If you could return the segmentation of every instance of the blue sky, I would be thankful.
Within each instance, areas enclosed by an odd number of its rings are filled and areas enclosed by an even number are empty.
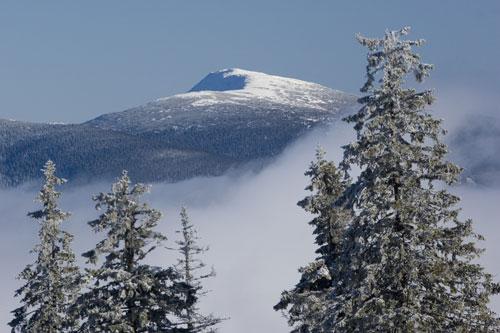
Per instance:
[[[370,36],[380,36],[385,29],[411,25],[414,37],[425,37],[429,44],[420,50],[425,60],[437,66],[429,85],[439,88],[481,91],[491,95],[500,90],[500,72],[498,62],[500,55],[500,1],[463,1],[459,0],[417,1],[368,0],[364,1],[285,0],[221,1],[114,0],[100,1],[40,1],[2,0],[0,4],[0,118],[39,121],[81,122],[104,113],[119,111],[164,96],[186,91],[210,71],[230,67],[237,67],[308,80],[350,92],[357,92],[364,80],[365,50],[356,43],[354,35],[357,31]]]

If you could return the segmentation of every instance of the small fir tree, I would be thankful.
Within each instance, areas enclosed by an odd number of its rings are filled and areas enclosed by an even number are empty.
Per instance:
[[[202,285],[202,280],[209,278],[214,277],[215,273],[213,269],[206,273],[197,274],[204,269],[205,265],[198,257],[209,249],[206,247],[202,247],[198,245],[199,238],[195,229],[189,218],[185,207],[182,207],[180,213],[182,230],[176,232],[181,234],[182,238],[176,242],[178,246],[177,250],[181,255],[175,268],[185,286],[184,293],[184,306],[181,310],[176,332],[194,333],[201,332],[217,332],[216,325],[220,323],[223,319],[210,315],[201,315],[198,305],[199,298],[207,294]]]
[[[461,169],[445,159],[447,148],[440,140],[444,132],[440,120],[434,119],[426,109],[434,100],[431,90],[419,92],[406,86],[405,80],[411,76],[419,83],[428,75],[433,66],[421,62],[420,57],[412,49],[424,42],[403,39],[410,29],[406,28],[399,31],[388,31],[383,39],[372,39],[358,36],[359,42],[368,48],[367,81],[361,91],[367,94],[358,101],[363,105],[359,112],[345,119],[354,124],[358,139],[344,147],[343,171],[348,172],[353,165],[360,169],[360,174],[355,182],[345,189],[335,205],[352,212],[341,239],[341,249],[332,263],[338,269],[331,279],[329,297],[316,306],[324,308],[320,315],[309,319],[313,324],[303,332],[494,332],[500,331],[498,317],[488,308],[489,296],[499,292],[499,286],[476,260],[482,252],[475,243],[483,238],[474,232],[471,219],[463,221],[459,217],[459,198],[446,190],[446,186],[457,182]]]
[[[308,265],[299,269],[301,276],[299,283],[292,290],[283,292],[280,301],[273,309],[285,311],[289,324],[294,327],[293,333],[322,332],[317,326],[326,315],[324,311],[328,311],[329,299],[333,290],[332,279],[338,275],[340,270],[338,258],[342,250],[342,237],[350,217],[349,211],[337,205],[339,198],[350,182],[344,179],[343,173],[335,167],[335,163],[325,159],[325,152],[322,148],[318,148],[316,154],[316,161],[312,162],[305,175],[310,177],[310,183],[305,189],[313,193],[300,201],[298,205],[311,214],[317,215],[308,223],[314,227],[315,242],[318,246],[316,253],[318,257]]]
[[[83,324],[80,330],[84,332],[172,332],[174,328],[171,320],[178,308],[183,307],[180,289],[185,290],[176,282],[174,269],[151,266],[144,263],[144,258],[167,238],[155,230],[161,216],[160,212],[139,201],[141,196],[149,189],[141,184],[132,185],[125,170],[120,179],[113,185],[110,193],[102,193],[94,197],[97,209],[104,208],[104,213],[88,224],[97,232],[107,232],[106,238],[97,244],[94,249],[83,254],[94,265],[101,263],[98,268],[88,270],[89,284],[88,291],[81,296],[75,308],[83,319]]]
[[[19,279],[26,281],[24,285],[16,291],[16,296],[21,297],[21,306],[13,311],[14,318],[9,324],[12,328],[12,332],[49,333],[72,332],[76,326],[76,322],[68,315],[68,309],[73,302],[80,289],[80,276],[79,269],[75,262],[75,256],[71,248],[73,236],[65,231],[61,230],[61,223],[68,219],[69,214],[60,209],[57,202],[61,195],[55,188],[66,181],[55,176],[56,166],[50,159],[42,170],[45,177],[45,182],[37,198],[43,207],[39,210],[27,214],[40,224],[39,242],[31,252],[37,255],[35,263],[27,266],[19,275]]]

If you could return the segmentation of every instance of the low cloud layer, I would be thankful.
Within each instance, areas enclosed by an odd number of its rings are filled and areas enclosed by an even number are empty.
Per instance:
[[[145,199],[165,214],[160,227],[170,239],[166,246],[172,246],[176,236],[174,232],[179,226],[178,214],[181,205],[186,205],[192,220],[197,227],[203,243],[210,245],[211,250],[203,257],[208,266],[213,265],[218,276],[206,284],[212,291],[203,302],[203,310],[232,318],[221,325],[221,332],[288,332],[286,320],[271,308],[278,301],[281,291],[290,287],[298,280],[297,268],[306,263],[314,256],[313,238],[308,223],[310,217],[297,206],[296,202],[306,195],[304,188],[308,181],[303,174],[314,155],[314,147],[320,144],[328,150],[328,158],[339,160],[341,156],[340,146],[354,137],[351,130],[342,125],[328,130],[315,132],[297,142],[273,163],[257,174],[249,172],[243,175],[193,179],[175,184],[154,184],[151,193]],[[0,239],[0,258],[3,269],[0,279],[0,291],[4,296],[0,302],[0,327],[4,327],[11,318],[9,311],[16,307],[17,301],[11,297],[19,282],[13,278],[33,258],[27,253],[36,240],[37,226],[24,215],[38,206],[33,201],[36,189],[31,188],[0,191],[0,213],[3,229]],[[458,187],[453,190],[462,196],[463,215],[475,218],[477,230],[486,236],[485,246],[487,250],[482,260],[491,272],[500,277],[500,265],[495,255],[500,249],[500,226],[496,221],[500,213],[500,190],[462,187]],[[90,199],[91,194],[109,190],[109,184],[94,184],[86,186],[66,189],[61,200],[61,207],[74,213],[67,227],[76,235],[74,247],[78,254],[92,247],[103,236],[93,234],[85,222],[98,216]],[[157,264],[170,265],[174,259],[175,254],[160,250],[154,253],[150,260]],[[496,298],[493,303],[496,310],[500,312],[500,303]]]

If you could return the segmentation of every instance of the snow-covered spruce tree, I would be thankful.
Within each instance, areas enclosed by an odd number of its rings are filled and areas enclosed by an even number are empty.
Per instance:
[[[358,113],[345,119],[355,125],[357,140],[344,147],[344,158],[340,166],[347,173],[354,165],[360,169],[360,174],[355,182],[347,187],[332,206],[342,208],[348,221],[328,267],[331,281],[327,288],[329,296],[305,303],[293,293],[288,303],[295,312],[290,314],[292,324],[299,323],[296,332],[495,332],[500,331],[498,318],[488,307],[489,296],[499,292],[499,286],[476,260],[482,252],[475,243],[483,238],[472,230],[472,220],[462,221],[459,217],[459,198],[444,189],[458,180],[461,168],[445,160],[447,148],[440,140],[445,131],[441,127],[441,121],[434,118],[425,108],[433,102],[432,91],[419,92],[406,87],[406,79],[412,75],[418,83],[428,76],[432,66],[421,62],[420,57],[411,49],[424,41],[403,40],[409,29],[405,28],[399,31],[388,31],[383,39],[370,39],[358,35],[358,41],[369,49],[367,72],[368,79],[361,91],[367,95],[359,100],[363,106]],[[304,273],[303,280],[312,280]],[[319,310],[313,313],[311,307]]]
[[[341,171],[336,168],[335,163],[325,159],[325,151],[319,147],[316,153],[316,161],[312,162],[305,175],[311,178],[310,184],[305,189],[313,193],[297,204],[308,212],[316,216],[308,223],[314,227],[315,242],[318,246],[316,252],[318,257],[305,267],[300,268],[301,278],[293,290],[283,292],[280,301],[274,308],[286,312],[289,324],[295,328],[291,331],[295,333],[322,332],[322,321],[326,316],[325,312],[329,310],[330,301],[333,290],[332,280],[339,275],[340,268],[338,259],[342,250],[342,238],[347,224],[350,218],[350,211],[337,204],[341,195],[349,184]]]
[[[177,250],[181,255],[175,268],[185,286],[184,293],[184,306],[181,311],[177,325],[177,332],[193,333],[202,332],[217,332],[216,325],[220,323],[223,319],[210,315],[205,315],[201,314],[198,306],[198,299],[207,294],[202,285],[202,280],[216,276],[213,269],[206,273],[198,274],[198,272],[204,269],[205,265],[198,257],[209,249],[206,247],[202,247],[198,245],[199,238],[195,229],[189,218],[185,207],[182,207],[180,213],[182,229],[176,232],[180,233],[182,238],[176,242],[178,246]]]
[[[22,297],[21,306],[13,311],[14,318],[9,324],[12,328],[12,332],[49,333],[72,332],[76,326],[76,322],[67,314],[69,309],[80,289],[80,274],[79,269],[75,262],[75,255],[71,249],[72,235],[65,231],[61,230],[61,223],[69,218],[69,214],[60,210],[57,202],[61,194],[55,190],[57,186],[62,184],[66,181],[55,176],[56,166],[50,159],[45,165],[43,171],[45,178],[45,182],[37,198],[43,207],[39,210],[27,214],[36,220],[40,225],[39,235],[40,243],[36,245],[32,251],[37,257],[35,263],[27,266],[18,277],[27,282],[16,291],[16,296]]]
[[[418,92],[405,86],[405,80],[412,75],[418,83],[428,76],[432,66],[421,62],[420,57],[411,49],[422,44],[422,40],[413,41],[401,39],[410,30],[406,28],[399,31],[388,31],[383,39],[372,39],[358,36],[359,42],[368,48],[367,81],[361,91],[367,95],[359,100],[364,105],[358,113],[348,118],[357,132],[357,140],[345,147],[342,166],[347,171],[353,164],[361,168],[361,174],[345,198],[345,204],[354,208],[356,213],[346,233],[343,260],[349,262],[342,276],[339,301],[327,319],[327,328],[336,330],[387,331],[480,332],[499,331],[498,318],[488,307],[489,296],[499,291],[499,287],[476,261],[482,251],[474,243],[483,238],[473,231],[471,220],[459,219],[459,198],[447,191],[445,186],[455,183],[462,169],[444,159],[448,148],[440,140],[445,131],[441,128],[441,121],[434,118],[426,109],[434,100],[431,91]]]
[[[112,185],[111,193],[101,193],[94,197],[97,209],[105,208],[103,214],[88,224],[97,232],[107,232],[106,238],[98,243],[94,249],[83,254],[89,262],[100,267],[88,270],[89,285],[88,290],[79,299],[75,309],[80,313],[83,322],[80,332],[128,332],[132,333],[145,332],[173,332],[174,328],[171,319],[175,315],[176,309],[183,307],[182,298],[184,289],[176,282],[174,268],[163,268],[144,264],[144,258],[167,238],[154,230],[161,217],[160,212],[139,201],[140,197],[149,189],[141,184],[132,185],[125,170],[120,179]]]

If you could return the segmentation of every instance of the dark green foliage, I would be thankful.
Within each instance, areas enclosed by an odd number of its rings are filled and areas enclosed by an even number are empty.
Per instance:
[[[49,157],[61,165],[59,173],[65,177],[72,179],[73,184],[85,183],[89,181],[109,180],[124,169],[130,169],[131,175],[144,181],[175,180],[182,180],[194,175],[218,175],[236,163],[236,160],[228,157],[211,154],[189,147],[177,147],[169,141],[167,136],[148,134],[133,134],[95,128],[87,125],[35,125],[15,122],[11,124],[0,120],[0,186],[18,185],[36,178],[39,164]],[[3,138],[7,142],[2,145]]]

